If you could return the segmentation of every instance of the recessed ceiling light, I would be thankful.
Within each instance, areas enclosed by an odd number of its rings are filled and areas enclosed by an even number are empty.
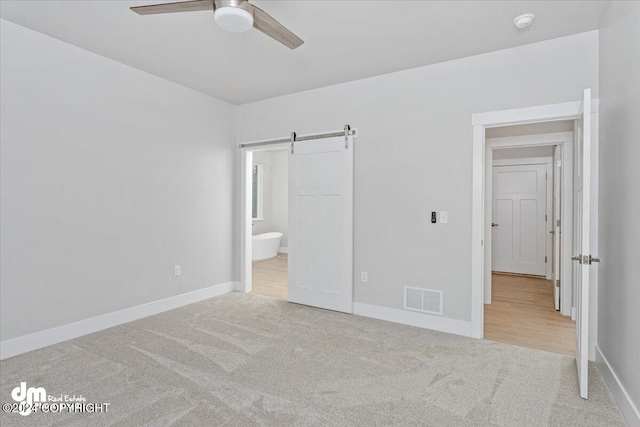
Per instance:
[[[535,17],[535,15],[531,13],[526,13],[516,17],[513,21],[514,25],[519,29],[523,29],[529,27],[532,23]]]

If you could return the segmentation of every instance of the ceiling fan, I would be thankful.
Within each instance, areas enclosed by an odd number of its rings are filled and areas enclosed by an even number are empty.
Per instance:
[[[197,11],[213,10],[216,23],[222,28],[231,32],[244,32],[249,30],[253,27],[291,49],[295,49],[305,42],[261,9],[251,4],[246,0],[191,0],[187,1],[133,7],[129,8],[138,14],[145,15]]]

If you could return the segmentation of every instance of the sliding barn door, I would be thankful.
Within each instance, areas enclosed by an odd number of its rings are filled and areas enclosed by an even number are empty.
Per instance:
[[[352,255],[353,239],[353,150],[352,137],[337,137],[324,139],[294,142],[289,162],[289,241],[288,298],[290,302],[350,313],[353,309]]]
[[[575,149],[574,177],[574,254],[571,258],[575,261],[574,268],[574,305],[576,309],[576,358],[581,398],[588,398],[588,358],[589,294],[589,270],[592,260],[590,253],[590,198],[591,150],[591,89],[585,89],[582,110],[582,117],[578,119],[577,145]]]
[[[493,166],[492,217],[492,271],[546,276],[546,232],[545,219],[547,198],[546,165]]]

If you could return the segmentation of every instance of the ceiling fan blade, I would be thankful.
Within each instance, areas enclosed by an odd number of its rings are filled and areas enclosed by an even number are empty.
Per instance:
[[[305,42],[261,9],[251,4],[253,11],[254,22],[253,27],[260,31],[291,49],[295,49],[303,44]]]
[[[149,5],[133,7],[129,9],[140,15],[145,15],[169,13],[210,10],[214,9],[213,0],[191,0],[189,1],[179,2]]]

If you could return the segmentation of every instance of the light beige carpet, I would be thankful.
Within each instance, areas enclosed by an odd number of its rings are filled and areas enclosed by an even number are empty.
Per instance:
[[[587,402],[578,396],[574,360],[570,357],[488,341],[471,339],[423,329],[301,306],[256,295],[233,293],[22,355],[0,362],[2,403],[11,401],[10,392],[21,381],[46,388],[48,394],[82,394],[90,402],[110,402],[109,413],[91,415],[34,413],[26,417],[2,413],[1,426],[19,425],[234,426],[272,425],[321,426],[391,426],[620,426],[625,424],[596,366],[591,366],[590,398]]]

